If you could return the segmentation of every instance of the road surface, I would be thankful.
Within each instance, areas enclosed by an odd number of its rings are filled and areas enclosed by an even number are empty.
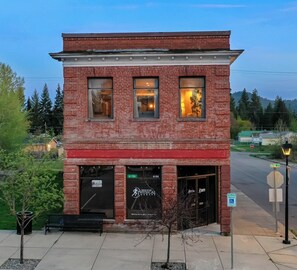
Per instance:
[[[272,205],[269,201],[268,191],[270,187],[267,183],[267,176],[272,170],[269,165],[276,162],[251,157],[249,153],[235,152],[231,152],[231,183],[237,188],[244,193],[264,209],[272,215],[275,216],[275,215],[272,209]],[[297,166],[291,166],[291,175],[289,185],[289,227],[297,231]],[[281,167],[277,170],[284,175],[284,184],[282,185],[283,193],[283,203],[280,204],[280,211],[278,214],[278,221],[285,224],[285,160],[281,161]]]

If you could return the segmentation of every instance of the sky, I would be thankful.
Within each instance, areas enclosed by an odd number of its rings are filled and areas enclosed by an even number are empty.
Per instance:
[[[10,66],[14,72],[25,80],[25,93],[27,97],[31,97],[35,88],[40,94],[46,82],[50,91],[51,98],[54,98],[58,84],[63,85],[63,75],[62,64],[49,56],[50,52],[62,52],[62,33],[105,33],[140,32],[214,31],[231,30],[231,50],[244,49],[244,53],[231,65],[231,91],[236,92],[245,89],[251,93],[256,88],[259,95],[273,100],[278,96],[284,99],[297,99],[297,1],[281,0],[214,0],[208,1],[152,0],[126,1],[74,0],[11,0],[1,1],[0,16],[0,62]]]

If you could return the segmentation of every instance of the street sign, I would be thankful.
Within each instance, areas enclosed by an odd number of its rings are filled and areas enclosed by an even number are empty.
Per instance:
[[[278,189],[270,188],[269,191],[269,202],[282,202],[283,200],[283,196],[282,189]]]
[[[139,177],[138,176],[137,174],[127,174],[127,178],[131,178],[129,179],[134,178],[134,179]]]
[[[271,172],[267,175],[267,184],[272,188],[277,188],[281,186],[284,182],[284,178],[282,174],[278,171],[275,170]]]
[[[274,164],[270,164],[270,167],[274,169],[281,167],[280,166],[280,164],[278,163],[272,163]]]
[[[236,207],[237,202],[236,199],[236,194],[234,193],[228,193],[227,196],[227,206],[230,207]]]

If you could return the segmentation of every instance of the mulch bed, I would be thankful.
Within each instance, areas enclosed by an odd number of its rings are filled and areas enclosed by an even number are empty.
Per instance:
[[[20,259],[14,259],[10,258],[0,266],[1,269],[19,270],[34,270],[36,266],[37,266],[40,261],[39,259],[24,259],[24,263],[22,264],[20,264]]]
[[[186,270],[186,265],[185,263],[173,262],[168,264],[169,268],[163,268],[164,262],[152,262],[151,265],[151,270],[162,270],[166,269],[175,270]]]

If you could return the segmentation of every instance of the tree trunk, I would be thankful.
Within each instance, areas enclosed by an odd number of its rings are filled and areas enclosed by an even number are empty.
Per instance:
[[[162,267],[162,268],[169,269],[170,252],[171,245],[169,244],[171,244],[170,239],[171,241],[171,225],[168,229],[168,236],[167,251],[167,257],[166,262]]]
[[[25,224],[24,224],[25,222],[24,221],[25,219],[23,215],[22,214],[21,224],[20,222],[21,234],[20,250],[20,264],[21,264],[25,263],[23,261],[23,257],[24,241],[24,230]]]

